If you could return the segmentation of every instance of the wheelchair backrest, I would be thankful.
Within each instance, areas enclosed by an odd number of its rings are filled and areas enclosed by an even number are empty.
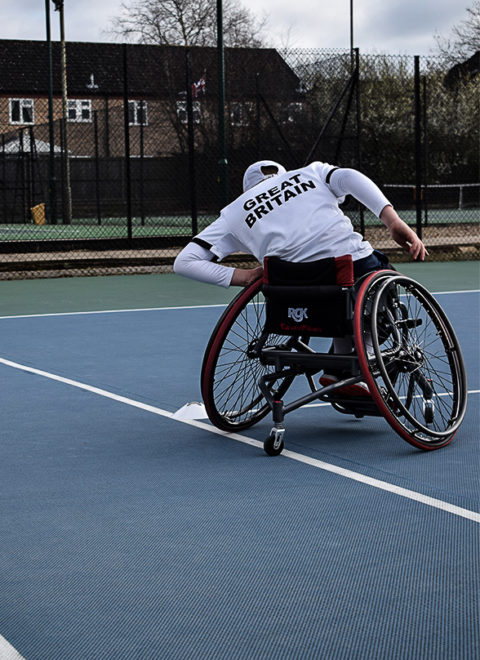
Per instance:
[[[350,254],[340,257],[323,259],[311,262],[301,263],[288,262],[277,257],[266,257],[264,261],[263,292],[266,302],[266,322],[265,329],[269,332],[282,335],[303,335],[333,337],[340,337],[352,334],[353,302],[353,264]]]

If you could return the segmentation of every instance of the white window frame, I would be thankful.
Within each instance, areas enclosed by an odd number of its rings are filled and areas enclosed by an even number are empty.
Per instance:
[[[68,122],[77,123],[88,123],[92,122],[92,101],[88,99],[67,99],[67,118]],[[84,111],[88,112],[88,117],[84,117]],[[73,110],[74,116],[70,116],[71,111]]]
[[[187,100],[176,101],[177,116],[182,124],[188,124],[187,107]],[[200,101],[192,101],[192,106],[193,124],[200,124],[201,120],[201,105]]]
[[[134,126],[140,126],[143,122],[143,126],[148,126],[148,106],[146,100],[129,100],[128,105],[129,125]],[[142,111],[144,120],[142,123]]]
[[[236,126],[246,126],[250,125],[251,121],[251,117],[253,106],[253,102],[245,102],[235,101],[230,103],[230,119],[231,125]]]
[[[15,125],[32,125],[35,123],[34,104],[34,99],[28,98],[9,98],[9,116],[10,124]],[[12,113],[13,107],[14,102],[19,104],[19,110],[20,120],[12,120]],[[25,121],[24,110],[31,110],[31,121]]]

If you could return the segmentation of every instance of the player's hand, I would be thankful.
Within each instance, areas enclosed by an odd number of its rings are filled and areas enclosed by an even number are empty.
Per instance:
[[[233,276],[231,282],[231,286],[241,286],[245,287],[250,285],[260,277],[262,276],[263,272],[263,268],[261,266],[251,269],[243,269],[235,268]]]
[[[428,257],[428,252],[423,243],[415,234],[415,238],[410,241],[406,241],[406,245],[405,248],[413,258],[415,260],[424,261],[426,255]]]
[[[406,225],[393,225],[390,229],[390,233],[393,239],[398,244],[416,260],[423,261],[428,254],[428,252],[425,246],[419,237]]]
[[[392,206],[388,204],[383,209],[380,215],[380,218],[387,228],[393,240],[412,256],[416,260],[424,261],[425,257],[428,256],[428,252],[424,244],[414,231],[400,218]]]

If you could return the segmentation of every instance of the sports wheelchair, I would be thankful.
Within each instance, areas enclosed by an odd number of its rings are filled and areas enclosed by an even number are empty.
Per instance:
[[[331,404],[336,411],[360,418],[364,416],[383,416],[395,432],[412,445],[423,450],[434,450],[450,444],[464,417],[467,403],[467,385],[465,368],[459,344],[448,318],[434,297],[420,284],[394,270],[373,271],[354,282],[352,257],[348,256],[306,263],[290,263],[275,257],[265,258],[263,277],[241,291],[228,306],[217,323],[206,348],[201,373],[201,390],[208,417],[215,426],[228,432],[245,430],[272,412],[273,428],[264,443],[265,452],[271,456],[280,454],[284,447],[284,418],[287,413],[318,400]],[[330,348],[321,352],[314,347],[317,337],[352,337],[354,341],[355,351],[336,355]],[[283,399],[299,376],[306,378],[307,393],[287,403]],[[360,382],[365,382],[371,395],[351,396],[344,393],[348,387]],[[318,377],[322,371],[342,374],[337,381],[321,387]]]

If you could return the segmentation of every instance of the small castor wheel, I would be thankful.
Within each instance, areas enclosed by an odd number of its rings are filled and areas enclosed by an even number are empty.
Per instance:
[[[423,408],[423,412],[426,424],[432,424],[434,420],[434,404],[432,400],[425,400],[424,403]]]
[[[273,430],[264,442],[264,451],[270,456],[275,456],[280,455],[284,448],[283,432],[277,432]]]

